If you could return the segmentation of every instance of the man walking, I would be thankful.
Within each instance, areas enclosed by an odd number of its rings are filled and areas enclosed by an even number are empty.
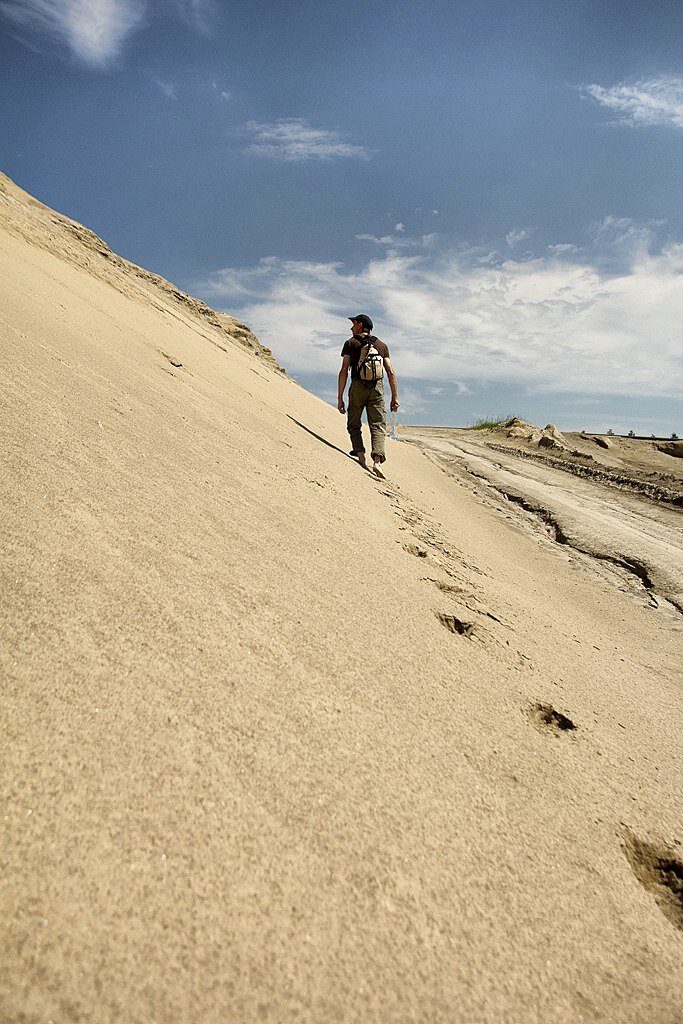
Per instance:
[[[383,385],[383,374],[386,369],[391,389],[390,411],[396,412],[399,408],[397,380],[389,355],[388,347],[372,334],[373,322],[366,314],[349,317],[352,322],[352,337],[345,342],[341,352],[342,364],[338,379],[338,408],[341,414],[345,413],[344,394],[349,373],[351,369],[347,425],[352,447],[352,453],[363,468],[367,468],[361,425],[362,412],[365,408],[370,429],[373,472],[382,479],[381,465],[385,460],[386,414]]]

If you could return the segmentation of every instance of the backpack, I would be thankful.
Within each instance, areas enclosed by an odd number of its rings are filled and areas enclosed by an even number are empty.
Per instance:
[[[383,358],[374,344],[377,339],[370,335],[361,348],[358,365],[358,378],[366,383],[377,383],[383,379],[384,367],[384,363]]]

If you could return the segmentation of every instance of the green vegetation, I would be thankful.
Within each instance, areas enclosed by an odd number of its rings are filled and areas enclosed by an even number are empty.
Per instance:
[[[510,416],[500,416],[496,418],[484,418],[476,420],[465,428],[469,430],[476,430],[493,429],[505,423],[514,417]]]

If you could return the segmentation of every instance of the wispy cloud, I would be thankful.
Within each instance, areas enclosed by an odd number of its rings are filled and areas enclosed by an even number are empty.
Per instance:
[[[152,80],[162,93],[165,96],[170,99],[176,99],[176,85],[171,82],[166,82],[153,76]]]
[[[519,242],[529,238],[529,232],[525,229],[511,229],[506,236],[506,242],[511,249],[515,247]]]
[[[391,235],[377,236],[367,233],[355,234],[355,238],[360,241],[366,241],[376,246],[385,246],[395,248],[411,247],[415,244],[413,240],[409,238],[398,237],[397,235]]]
[[[433,247],[438,236],[434,233],[427,234],[417,237],[405,235],[403,225],[396,225],[396,234],[377,236],[370,233],[360,233],[355,235],[356,240],[368,242],[377,247],[386,247],[388,251],[399,249],[427,250]]]
[[[67,46],[76,58],[94,67],[104,67],[116,58],[129,34],[140,25],[144,18],[146,6],[144,0],[1,0],[0,13],[17,27],[38,33]]]
[[[67,47],[75,58],[94,68],[104,68],[113,63],[120,54],[129,36],[142,25],[149,11],[161,16],[176,16],[195,31],[205,35],[210,31],[215,12],[215,0],[173,0],[169,3],[158,0],[0,0],[0,15],[23,32]],[[164,86],[158,81],[159,88],[165,91]]]
[[[212,87],[214,91],[219,97],[221,101],[228,102],[232,99],[232,93],[226,89],[220,88],[217,82],[213,80]]]
[[[198,33],[206,34],[210,31],[215,12],[215,6],[212,0],[172,0],[173,6],[181,19]]]
[[[631,84],[624,83],[608,88],[595,84],[585,85],[582,91],[595,99],[601,104],[619,115],[618,123],[636,126],[672,126],[683,129],[683,78],[669,76],[639,80]]]
[[[548,252],[538,258],[500,259],[485,264],[470,250],[409,254],[390,251],[372,259],[354,273],[338,263],[311,263],[270,258],[251,268],[225,268],[198,286],[202,294],[249,324],[290,370],[334,374],[346,317],[358,307],[370,310],[379,335],[389,342],[403,375],[418,380],[461,386],[485,383],[582,394],[677,395],[683,391],[683,367],[680,360],[680,324],[683,320],[683,245],[671,244],[657,252],[643,249],[643,234],[633,230],[628,266],[623,249],[633,225],[622,224],[613,241],[621,247],[618,273],[605,273],[597,258],[588,261],[584,253]],[[330,343],[312,348],[302,322]],[[600,245],[608,245],[605,234],[615,226],[603,224]]]
[[[356,159],[367,160],[371,157],[370,151],[364,147],[345,142],[336,130],[313,127],[307,120],[299,118],[290,118],[267,124],[250,121],[244,125],[245,130],[255,141],[247,148],[247,152],[255,156],[291,162],[314,160]]]

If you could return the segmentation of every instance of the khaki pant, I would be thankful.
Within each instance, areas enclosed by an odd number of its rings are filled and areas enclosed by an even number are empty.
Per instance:
[[[354,455],[365,451],[362,435],[361,422],[362,411],[366,409],[371,438],[371,454],[374,461],[381,463],[385,462],[386,413],[382,380],[372,385],[359,380],[354,380],[351,384],[349,393],[347,426]]]

